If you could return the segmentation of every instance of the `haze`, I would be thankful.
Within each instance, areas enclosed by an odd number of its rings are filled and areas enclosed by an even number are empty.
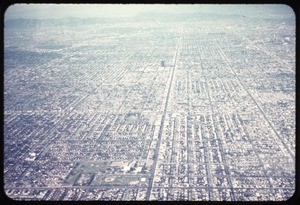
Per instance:
[[[5,19],[15,19],[19,18],[30,19],[65,18],[71,17],[80,18],[118,17],[132,17],[138,14],[148,12],[185,13],[199,12],[208,13],[239,14],[248,17],[264,17],[268,18],[289,17],[294,15],[293,11],[289,6],[281,4],[273,5],[208,5],[199,5],[183,4],[179,5],[171,4],[172,5],[160,4],[108,4],[103,5],[97,4],[14,4],[8,8],[5,14]]]

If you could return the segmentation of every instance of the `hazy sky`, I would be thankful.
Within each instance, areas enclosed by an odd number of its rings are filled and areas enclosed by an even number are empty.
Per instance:
[[[170,12],[174,13],[181,12],[198,12],[242,14],[251,17],[259,16],[266,17],[282,17],[280,16],[294,17],[294,14],[291,8],[283,4],[273,5],[225,5],[193,5],[189,4],[185,5],[181,4],[176,5],[152,4],[139,4],[141,5],[133,4],[106,4],[101,5],[91,4],[14,4],[8,8],[5,14],[5,19],[14,19],[18,18],[31,19],[57,18],[74,17],[80,18],[103,17],[126,17],[134,16],[139,13],[146,12]]]

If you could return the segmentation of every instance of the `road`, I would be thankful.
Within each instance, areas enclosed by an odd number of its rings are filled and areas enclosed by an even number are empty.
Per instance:
[[[151,174],[149,180],[149,184],[146,195],[146,200],[150,200],[150,196],[153,185],[153,182],[158,159],[158,156],[161,143],[161,139],[164,127],[165,119],[166,118],[168,105],[171,91],[173,82],[174,74],[176,69],[176,65],[179,48],[180,46],[181,38],[180,38],[177,44],[176,51],[174,59],[174,64],[172,67],[171,79],[170,80],[168,86],[168,90],[166,99],[165,104],[164,111],[163,113],[158,136],[158,140],[156,146],[154,155],[155,157],[154,164],[152,165]]]

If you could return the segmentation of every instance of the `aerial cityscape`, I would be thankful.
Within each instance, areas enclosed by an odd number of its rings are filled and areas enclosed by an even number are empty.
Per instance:
[[[201,7],[177,5],[178,9],[163,10],[165,5],[156,5],[160,10],[152,13],[147,10],[127,16],[90,16],[83,18],[72,14],[58,18],[37,18],[31,12],[17,13],[25,16],[14,16],[13,9],[29,8],[30,4],[10,7],[6,12],[4,36],[4,189],[7,196],[15,200],[67,201],[72,200],[148,200],[171,201],[183,200],[196,201],[284,201],[293,196],[295,188],[295,17],[292,9],[284,5],[270,5],[242,6],[237,5],[230,7],[209,5]],[[111,9],[119,7],[115,4]],[[155,5],[150,6],[155,11]]]

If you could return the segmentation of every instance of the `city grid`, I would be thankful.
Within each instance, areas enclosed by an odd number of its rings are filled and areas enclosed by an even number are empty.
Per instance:
[[[4,76],[4,190],[10,198],[20,200],[165,200],[228,201],[278,201],[290,199],[295,189],[295,21],[283,18],[275,19],[240,18],[230,16],[217,19],[212,15],[199,20],[156,21],[144,19],[103,21],[95,19],[85,23],[79,19],[49,20],[9,20],[5,21]]]

